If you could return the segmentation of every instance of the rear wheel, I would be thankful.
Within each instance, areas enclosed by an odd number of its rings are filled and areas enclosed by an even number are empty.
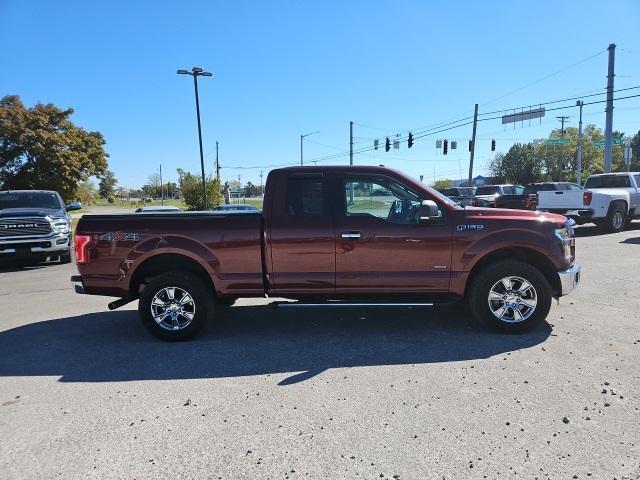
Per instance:
[[[177,341],[189,339],[196,335],[213,313],[213,294],[201,278],[191,272],[173,271],[159,275],[146,284],[140,296],[139,303],[139,315],[143,324],[154,336],[167,341]]]
[[[605,231],[610,233],[614,233],[622,231],[627,223],[626,206],[623,202],[616,202],[610,206],[608,214],[605,220],[598,224],[599,227]]]
[[[516,333],[529,330],[539,324],[547,317],[551,304],[551,289],[548,281],[538,269],[525,262],[513,260],[503,260],[487,266],[475,275],[470,288],[469,304],[472,312],[478,321],[491,328],[505,332]]]

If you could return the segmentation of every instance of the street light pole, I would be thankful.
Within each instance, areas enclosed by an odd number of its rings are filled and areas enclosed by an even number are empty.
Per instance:
[[[583,137],[582,126],[582,111],[584,103],[582,100],[577,100],[576,104],[579,108],[579,120],[578,139],[578,143],[576,177],[577,183],[581,186],[582,164]]]
[[[193,76],[194,82],[195,97],[196,105],[197,121],[199,144],[199,148],[201,164],[201,169],[204,203],[204,209],[208,210],[208,202],[206,188],[206,179],[204,165],[204,160],[201,127],[198,87],[197,77],[200,76],[211,77],[212,73],[203,71],[203,69],[198,67],[193,67],[191,71],[183,70],[177,70],[177,73],[182,75],[187,74]]]
[[[316,131],[305,134],[301,134],[300,137],[300,165],[303,166],[303,139],[308,136],[311,135],[319,133],[319,131]]]

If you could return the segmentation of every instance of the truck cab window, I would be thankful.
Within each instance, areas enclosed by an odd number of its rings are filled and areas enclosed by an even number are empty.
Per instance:
[[[325,188],[325,183],[322,179],[296,178],[291,178],[287,179],[285,206],[287,215],[302,217],[311,217],[327,215]]]
[[[397,224],[417,224],[419,219],[418,211],[421,200],[416,194],[403,185],[389,179],[371,180],[361,180],[354,179],[345,181],[344,186],[345,216],[373,216]]]

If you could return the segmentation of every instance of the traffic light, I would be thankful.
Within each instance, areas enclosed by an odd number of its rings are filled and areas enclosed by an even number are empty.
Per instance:
[[[385,143],[385,151],[387,152],[389,151],[391,147],[391,143],[389,138],[387,136]]]
[[[445,139],[443,143],[443,153],[445,156],[448,152],[448,140]]]
[[[469,140],[469,145],[468,149],[470,153],[472,150],[473,144],[472,140]]]
[[[411,132],[409,132],[408,139],[408,148],[411,148],[413,145],[413,136]]]
[[[496,149],[496,141],[494,138],[491,142],[491,151],[495,151]]]

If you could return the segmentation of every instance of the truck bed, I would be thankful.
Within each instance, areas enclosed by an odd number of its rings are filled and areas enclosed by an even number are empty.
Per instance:
[[[171,255],[184,255],[201,265],[210,273],[220,295],[261,295],[264,291],[263,277],[262,238],[263,218],[261,212],[178,212],[172,213],[98,215],[83,215],[78,224],[75,235],[89,235],[93,239],[89,251],[91,267],[79,265],[86,293],[105,294],[106,288],[112,296],[126,296],[130,293],[131,273],[148,258],[159,253],[167,254],[163,261],[171,261]]]

